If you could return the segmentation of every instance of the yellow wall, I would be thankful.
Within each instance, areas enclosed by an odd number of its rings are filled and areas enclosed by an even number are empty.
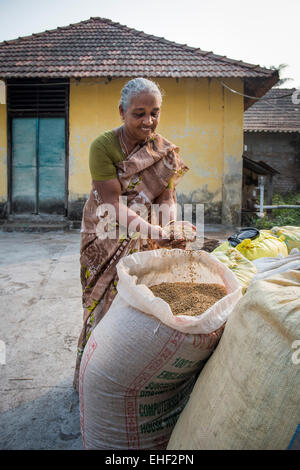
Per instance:
[[[0,204],[7,203],[7,137],[6,126],[7,128],[6,119],[6,104],[0,104]]]
[[[162,108],[161,119],[157,131],[179,146],[181,156],[190,169],[177,187],[178,200],[182,203],[192,202],[205,203],[205,210],[209,215],[211,221],[221,222],[237,224],[241,203],[243,135],[243,97],[232,93],[222,87],[217,79],[174,79],[168,78],[156,80],[165,92]],[[73,80],[70,87],[69,202],[84,198],[89,192],[91,183],[88,166],[88,156],[90,143],[99,133],[121,125],[118,109],[121,89],[128,79],[114,79],[110,81],[100,79],[83,79],[78,83]],[[239,91],[243,92],[243,84],[241,79],[223,79],[226,84]]]
[[[243,120],[244,112],[243,97],[233,93],[223,87],[224,99],[224,142],[223,165],[222,209],[222,223],[232,225],[240,225],[241,221],[242,197],[242,184],[243,162],[242,158],[243,150]],[[237,80],[229,80],[223,81],[229,86],[243,94],[243,81]]]

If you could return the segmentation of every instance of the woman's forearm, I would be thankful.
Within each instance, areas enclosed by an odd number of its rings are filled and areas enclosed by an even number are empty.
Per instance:
[[[166,189],[160,197],[156,199],[157,208],[158,212],[158,221],[159,225],[163,227],[163,226],[167,225],[170,221],[177,221],[177,205],[176,194],[173,189]]]
[[[162,237],[162,232],[161,228],[157,225],[152,225],[146,220],[124,204],[119,202],[114,204],[116,211],[116,215],[117,221],[122,228],[126,229],[127,233],[131,235],[136,232],[140,233],[144,238],[158,239]]]
[[[126,237],[138,231],[144,238],[149,238],[158,239],[162,237],[162,229],[157,225],[148,223],[148,211],[145,205],[136,205],[136,210],[140,210],[140,213],[145,212],[141,215],[138,215],[135,211],[127,207],[127,205],[122,202],[121,189],[120,182],[116,179],[106,181],[97,181],[93,180],[93,186],[98,192],[102,200],[102,204],[98,207],[98,216],[103,217],[107,211],[111,214],[110,220],[115,222],[117,222],[121,230]]]
[[[174,202],[176,201],[171,201],[170,203],[166,203],[162,205],[162,208],[160,212],[159,210],[159,225],[163,227],[163,226],[167,225],[170,221],[176,221],[177,219],[177,203]]]

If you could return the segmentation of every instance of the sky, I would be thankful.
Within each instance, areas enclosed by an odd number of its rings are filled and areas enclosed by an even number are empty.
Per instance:
[[[234,59],[267,67],[274,65],[287,64],[281,78],[293,78],[282,86],[300,88],[300,0],[252,0],[247,2],[239,0],[77,0],[0,0],[0,41],[12,39],[86,20],[93,16],[106,18],[150,34],[183,44],[195,47]]]

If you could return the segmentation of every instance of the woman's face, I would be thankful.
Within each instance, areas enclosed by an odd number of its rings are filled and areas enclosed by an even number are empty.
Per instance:
[[[123,110],[122,106],[119,106],[120,114],[124,121],[126,136],[139,142],[144,142],[155,130],[159,122],[161,101],[159,95],[146,92],[142,92],[132,98],[130,105],[126,111]]]

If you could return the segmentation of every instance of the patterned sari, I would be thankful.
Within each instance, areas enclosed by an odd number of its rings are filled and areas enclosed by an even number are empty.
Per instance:
[[[143,240],[138,236],[132,236],[111,218],[96,188],[93,185],[89,197],[84,207],[82,220],[80,256],[83,311],[83,327],[78,342],[78,348],[73,387],[78,390],[79,371],[81,359],[85,346],[92,331],[107,312],[117,292],[116,288],[118,280],[116,266],[121,258],[134,252],[139,251],[160,248],[151,240]],[[136,204],[143,204],[147,209],[149,222],[151,218],[151,206],[168,186],[171,179],[175,187],[178,182],[188,169],[178,155],[178,148],[173,144],[158,134],[156,134],[142,146],[135,147],[125,160],[116,164],[117,168],[117,175],[121,185],[121,195],[127,197],[126,203],[133,211]],[[103,232],[112,230],[115,238],[103,238]]]

